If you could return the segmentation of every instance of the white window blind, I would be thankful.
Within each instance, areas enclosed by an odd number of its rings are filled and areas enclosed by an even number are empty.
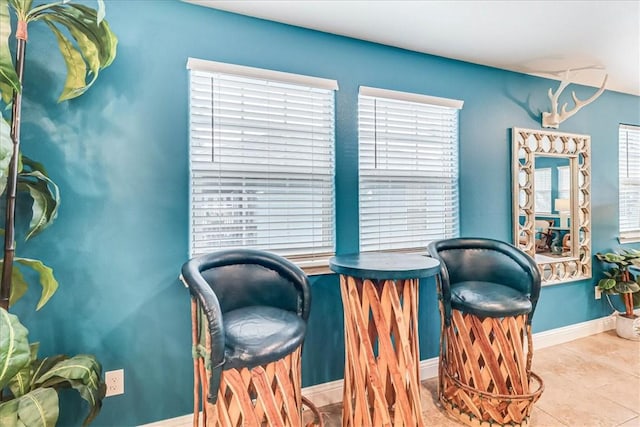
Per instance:
[[[551,168],[536,168],[535,171],[534,183],[535,187],[535,213],[542,213],[551,214],[551,197],[552,183]]]
[[[302,266],[312,266],[326,261],[334,252],[334,89],[338,86],[326,87],[326,79],[320,79],[316,86],[314,78],[251,68],[235,66],[190,59],[190,165],[191,205],[190,244],[191,256],[231,247],[244,247],[268,250],[290,258]]]
[[[619,229],[621,238],[640,239],[640,126],[620,125],[619,130]]]
[[[424,249],[431,240],[459,236],[458,184],[458,110],[463,106],[461,101],[361,87],[358,106],[359,142],[359,161],[360,251]]]
[[[570,166],[557,166],[558,178],[558,191],[557,198],[564,199],[570,199],[570,187],[571,183],[570,178]]]

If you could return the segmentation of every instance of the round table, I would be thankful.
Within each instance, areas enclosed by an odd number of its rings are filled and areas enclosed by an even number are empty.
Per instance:
[[[420,396],[418,329],[418,299],[419,279],[436,275],[439,271],[439,262],[431,258],[415,254],[389,253],[366,253],[353,255],[331,257],[329,264],[332,271],[339,273],[345,325],[345,369],[343,407],[343,427],[380,426],[423,426]]]

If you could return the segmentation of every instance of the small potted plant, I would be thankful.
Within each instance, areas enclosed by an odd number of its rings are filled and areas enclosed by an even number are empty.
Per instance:
[[[634,266],[640,268],[640,250],[629,249],[620,252],[602,253],[596,254],[596,258],[600,261],[608,265],[613,265],[603,274],[607,277],[600,279],[597,286],[609,298],[609,294],[618,294],[624,304],[625,312],[618,315],[616,321],[616,332],[621,337],[634,340],[640,340],[640,317],[634,314],[634,307],[640,305],[640,275],[634,276],[631,270]]]

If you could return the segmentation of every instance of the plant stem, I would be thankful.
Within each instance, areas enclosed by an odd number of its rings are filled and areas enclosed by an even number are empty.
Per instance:
[[[626,316],[630,318],[632,318],[634,313],[633,312],[633,293],[624,293],[625,300]]]
[[[21,111],[22,91],[14,92],[12,110],[11,136],[13,144],[13,150],[8,172],[6,194],[5,228],[4,245],[4,259],[2,271],[2,276],[0,284],[0,306],[8,311],[11,287],[12,281],[11,280],[15,250],[15,211],[17,186],[18,164],[20,145]],[[17,38],[16,61],[16,72],[18,76],[21,88],[22,84],[24,71],[24,61],[26,49],[26,23],[21,22],[17,25],[24,30]]]

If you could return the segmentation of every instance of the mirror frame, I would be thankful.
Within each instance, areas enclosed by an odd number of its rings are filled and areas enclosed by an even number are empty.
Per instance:
[[[512,132],[512,182],[513,244],[535,259],[535,215],[535,155],[568,158],[570,162],[571,184],[570,194],[571,202],[570,218],[571,218],[570,232],[572,236],[580,236],[580,239],[571,238],[572,256],[557,262],[537,263],[542,277],[542,284],[546,285],[592,278],[591,231],[590,136],[557,132],[518,128],[513,127]],[[525,196],[524,206],[520,204],[520,194]],[[526,237],[526,244],[519,244],[521,236]],[[527,178],[521,182],[520,177],[523,172]],[[520,219],[524,215],[524,224],[520,224]],[[579,221],[573,220],[579,217]]]

